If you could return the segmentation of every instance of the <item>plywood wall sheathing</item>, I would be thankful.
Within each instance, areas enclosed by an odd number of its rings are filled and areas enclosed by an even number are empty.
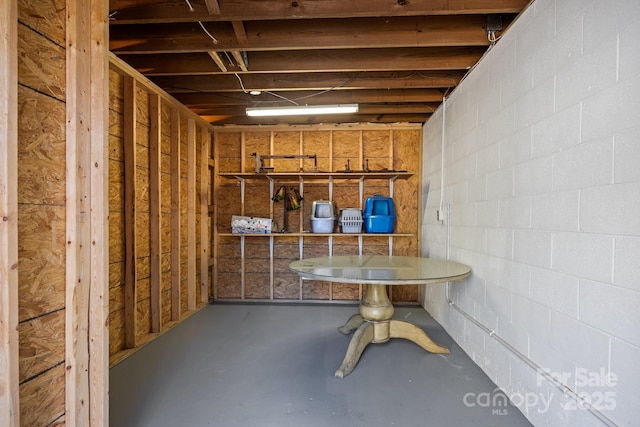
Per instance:
[[[302,191],[304,199],[301,210],[287,212],[288,231],[295,233],[304,233],[311,229],[311,207],[314,200],[332,199],[339,208],[362,208],[364,199],[375,194],[390,195],[393,189],[398,215],[395,232],[409,235],[394,237],[392,246],[389,237],[338,235],[329,238],[304,234],[300,236],[279,235],[261,239],[257,237],[216,237],[216,261],[214,295],[216,299],[235,300],[278,301],[303,300],[353,301],[360,299],[364,288],[359,285],[332,284],[314,281],[302,281],[288,269],[289,263],[302,257],[363,254],[419,254],[419,192],[421,129],[416,126],[389,126],[383,127],[362,125],[346,127],[275,127],[267,129],[219,129],[216,135],[217,161],[220,173],[255,173],[255,158],[249,155],[254,152],[266,155],[316,154],[318,161],[318,170],[328,172],[340,172],[348,167],[353,171],[367,168],[379,171],[385,169],[404,170],[414,174],[409,178],[397,179],[391,184],[389,179],[331,178],[301,180],[297,177],[274,177],[272,185],[276,190],[281,185]],[[215,226],[218,233],[230,233],[231,216],[238,215],[272,218],[275,222],[274,230],[281,229],[284,221],[282,203],[270,201],[270,180],[253,177],[234,178],[217,176],[215,183]],[[276,172],[312,171],[314,166],[310,160],[292,159],[265,159],[265,166],[273,166]],[[418,287],[401,287],[395,294],[397,302],[420,303]],[[240,198],[244,187],[244,199]]]

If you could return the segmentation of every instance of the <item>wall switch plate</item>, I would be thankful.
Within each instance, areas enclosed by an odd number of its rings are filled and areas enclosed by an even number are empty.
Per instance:
[[[437,210],[437,220],[439,221],[443,221],[444,219],[444,211],[442,210]]]

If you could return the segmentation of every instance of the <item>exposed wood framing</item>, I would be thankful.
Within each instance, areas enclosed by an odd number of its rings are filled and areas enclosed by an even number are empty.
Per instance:
[[[108,178],[107,144],[108,126],[108,29],[107,25],[108,3],[103,0],[96,0],[89,3],[82,0],[68,0],[66,4],[66,61],[67,67],[66,80],[74,83],[67,87],[66,205],[66,320],[65,343],[66,351],[65,424],[71,426],[108,426],[108,258],[107,248]]]
[[[246,45],[248,41],[248,39],[244,25],[245,24],[241,21],[232,21],[232,26],[238,42],[240,46]]]
[[[209,170],[210,149],[211,137],[209,131],[205,128],[201,128],[201,152],[200,175],[199,201],[200,205],[200,302],[204,303],[208,302],[209,296],[209,268],[210,244],[208,211],[209,195],[209,181],[210,177]]]
[[[211,58],[219,68],[222,72],[227,72],[227,68],[224,64],[224,62],[217,52],[213,51],[208,51],[208,53]]]
[[[196,309],[196,229],[196,124],[194,119],[189,119],[187,126],[187,224],[187,309],[191,311]]]
[[[181,273],[180,246],[181,242],[180,237],[180,134],[180,111],[176,108],[172,108],[171,113],[171,158],[170,162],[171,178],[171,320],[176,321],[180,320],[180,315],[181,311],[180,304],[180,289]]]
[[[231,53],[234,58],[242,71],[247,72],[248,70],[243,57],[241,51],[237,50],[235,50],[231,51]]]
[[[206,5],[208,11],[210,15],[219,15],[220,13],[220,8],[219,4],[217,0],[205,0]]]
[[[137,329],[137,283],[136,264],[137,260],[136,251],[136,159],[136,83],[133,77],[126,76],[124,80],[124,133],[124,167],[125,171],[124,184],[124,220],[125,260],[125,300],[124,305],[125,327],[125,347],[134,349],[137,345],[136,333]]]
[[[161,222],[161,126],[161,103],[160,96],[156,94],[149,94],[149,101],[150,132],[149,137],[149,175],[150,231],[150,287],[151,309],[151,332],[156,333],[162,331],[161,269],[161,253],[162,245]]]
[[[10,427],[18,427],[20,423],[19,398],[18,337],[18,239],[17,170],[18,148],[17,137],[17,23],[17,2],[10,0],[0,0],[0,401],[0,425]]]

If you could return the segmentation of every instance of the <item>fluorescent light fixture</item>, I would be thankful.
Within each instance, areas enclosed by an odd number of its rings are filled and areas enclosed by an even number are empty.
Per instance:
[[[338,104],[336,105],[296,106],[278,107],[266,107],[246,108],[246,112],[247,116],[255,117],[276,116],[306,115],[327,114],[350,113],[354,113],[358,112],[358,104]]]

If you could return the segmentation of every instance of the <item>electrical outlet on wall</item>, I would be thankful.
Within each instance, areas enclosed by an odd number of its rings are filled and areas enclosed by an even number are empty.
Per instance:
[[[439,221],[443,221],[444,219],[444,211],[440,209],[438,210],[437,211],[437,220]]]

